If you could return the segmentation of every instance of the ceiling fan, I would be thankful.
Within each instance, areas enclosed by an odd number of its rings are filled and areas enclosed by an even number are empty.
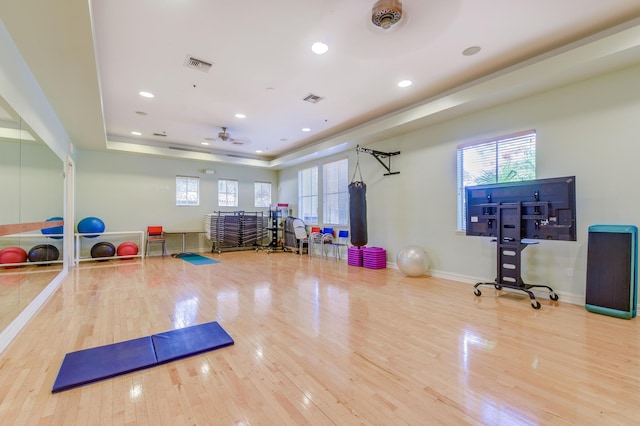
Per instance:
[[[245,141],[234,138],[232,138],[230,134],[227,131],[227,127],[223,126],[217,136],[218,136],[217,139],[223,142],[227,142],[228,141],[236,145],[241,145],[245,144]]]
[[[227,128],[225,127],[221,127],[222,131],[218,133],[218,138],[224,142],[230,140],[230,136],[228,132],[227,134]]]

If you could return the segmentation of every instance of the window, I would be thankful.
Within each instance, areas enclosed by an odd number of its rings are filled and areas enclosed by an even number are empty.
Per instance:
[[[218,206],[225,206],[238,207],[238,184],[237,180],[218,179]]]
[[[323,164],[323,221],[326,224],[339,225],[348,225],[349,204],[348,183],[348,160],[347,158],[329,163]]]
[[[271,203],[271,183],[267,182],[255,182],[254,186],[255,198],[255,207],[269,207]]]
[[[301,219],[307,224],[318,224],[318,167],[316,166],[298,171],[298,179],[299,207]]]
[[[462,230],[466,229],[465,187],[467,186],[527,180],[536,179],[536,134],[534,130],[529,131],[480,142],[458,146],[457,153],[458,229]]]
[[[199,206],[199,177],[176,176],[176,206]]]

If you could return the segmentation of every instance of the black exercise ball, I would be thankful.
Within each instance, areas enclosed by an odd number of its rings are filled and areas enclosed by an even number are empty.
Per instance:
[[[41,244],[33,247],[29,250],[28,257],[29,262],[37,262],[54,261],[59,259],[60,254],[58,248],[50,244]]]
[[[116,252],[116,248],[112,243],[108,242],[98,242],[92,246],[91,251],[91,258],[99,258],[110,257],[114,256]],[[105,261],[108,259],[101,259],[98,261]]]

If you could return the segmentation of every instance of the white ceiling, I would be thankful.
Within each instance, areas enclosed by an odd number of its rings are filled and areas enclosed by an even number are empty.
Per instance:
[[[372,0],[260,0],[248,1],[178,0],[5,0],[0,7],[0,15],[76,146],[88,149],[108,149],[279,168],[307,159],[310,154],[334,152],[410,130],[426,122],[440,120],[493,103],[507,100],[640,60],[640,3],[636,0],[484,0],[404,0],[402,21],[386,31],[371,24]],[[214,63],[208,73],[184,67],[188,55]],[[327,43],[330,51],[320,57],[309,50],[315,40]],[[483,49],[475,56],[463,56],[462,50],[475,45]],[[217,139],[223,125],[236,143]],[[310,93],[324,98],[314,105],[301,100]],[[397,83],[405,78],[414,82],[409,88],[398,88]],[[142,90],[156,94],[152,100],[137,95]],[[233,117],[238,112],[246,114],[244,120]]]

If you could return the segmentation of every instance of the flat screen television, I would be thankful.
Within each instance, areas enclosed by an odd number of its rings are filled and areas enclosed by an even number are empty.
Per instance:
[[[575,176],[562,177],[515,182],[470,186],[465,188],[466,204],[466,235],[498,237],[498,205],[512,206],[519,203],[520,221],[520,227],[519,234],[521,239],[538,239],[576,241],[576,213]]]

